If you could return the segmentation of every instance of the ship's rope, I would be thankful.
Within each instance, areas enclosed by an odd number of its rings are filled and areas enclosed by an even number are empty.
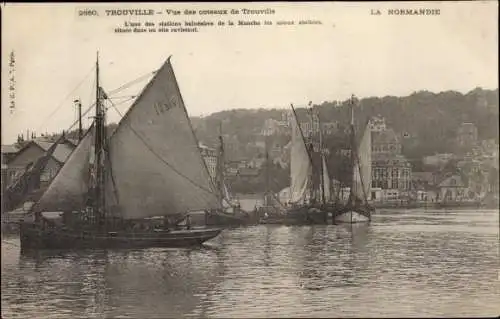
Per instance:
[[[46,123],[64,106],[66,101],[79,89],[92,73],[95,69],[95,65],[91,69],[83,79],[60,103],[41,123],[37,130],[41,130]],[[155,71],[151,71],[135,79],[124,84],[117,88],[110,91],[109,94],[110,95],[118,93],[127,88],[139,82],[156,73],[156,69]],[[95,106],[95,102],[89,106],[83,114],[82,112],[82,117],[88,114],[92,109]],[[69,127],[68,131],[74,128],[78,123],[78,119]],[[125,101],[120,102],[120,104],[125,103],[136,97],[133,96]],[[95,80],[93,85],[95,87]]]
[[[150,76],[155,74],[157,71],[156,69],[155,71],[149,72],[143,75],[136,79],[126,83],[119,87],[109,92],[107,92],[111,95],[117,93],[143,80],[144,80]]]
[[[83,79],[60,103],[47,117],[40,125],[38,128],[39,131],[47,121],[51,119],[53,115],[59,111],[65,104],[68,98],[69,98],[73,95],[75,91],[79,89],[90,75],[95,70],[95,66],[91,68],[91,69]]]

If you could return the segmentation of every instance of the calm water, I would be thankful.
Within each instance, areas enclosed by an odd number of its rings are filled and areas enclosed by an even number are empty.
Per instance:
[[[369,225],[296,227],[274,226],[257,226],[226,231],[203,248],[179,250],[169,249],[87,251],[46,254],[34,257],[20,256],[18,238],[3,238],[2,243],[2,280],[1,284],[2,318],[100,318],[104,317],[141,318],[192,317],[301,317],[492,316],[500,315],[499,250],[499,211],[434,211],[413,210],[402,212],[381,211]]]

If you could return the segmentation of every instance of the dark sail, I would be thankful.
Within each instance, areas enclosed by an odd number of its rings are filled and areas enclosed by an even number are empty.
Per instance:
[[[50,158],[59,144],[65,138],[62,135],[40,158],[17,179],[6,189],[3,198],[3,207],[4,211],[10,211],[15,209],[28,200],[28,197],[40,188],[40,178],[42,173]]]

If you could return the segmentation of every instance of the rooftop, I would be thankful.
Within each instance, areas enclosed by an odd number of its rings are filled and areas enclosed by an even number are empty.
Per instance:
[[[61,163],[64,163],[74,149],[76,147],[71,143],[61,143],[57,145],[52,156],[56,160]],[[18,154],[19,154],[32,145],[36,145],[45,151],[48,151],[50,147],[55,143],[38,139],[36,139],[28,142],[19,150]]]
[[[53,154],[54,158],[61,163],[64,163],[71,153],[73,151],[74,147],[72,147],[67,144],[58,144]],[[36,140],[32,142],[36,143],[39,146],[46,151],[48,151],[50,147],[54,144],[53,142],[39,141]]]
[[[12,144],[14,145],[1,145],[1,153],[4,154],[13,154],[18,152],[19,150],[19,149],[16,145]]]
[[[376,144],[399,143],[399,139],[394,130],[389,128],[384,131],[377,132],[373,132],[372,135],[372,144]]]

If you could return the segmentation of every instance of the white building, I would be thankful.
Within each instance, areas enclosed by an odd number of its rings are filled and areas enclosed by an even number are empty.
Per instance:
[[[204,159],[210,174],[212,178],[215,178],[216,174],[217,158],[217,152],[215,149],[207,147],[201,143],[199,143],[199,147],[203,158]]]
[[[368,124],[372,132],[381,132],[386,130],[387,128],[385,120],[385,118],[380,115],[376,116],[375,116],[370,119]]]

